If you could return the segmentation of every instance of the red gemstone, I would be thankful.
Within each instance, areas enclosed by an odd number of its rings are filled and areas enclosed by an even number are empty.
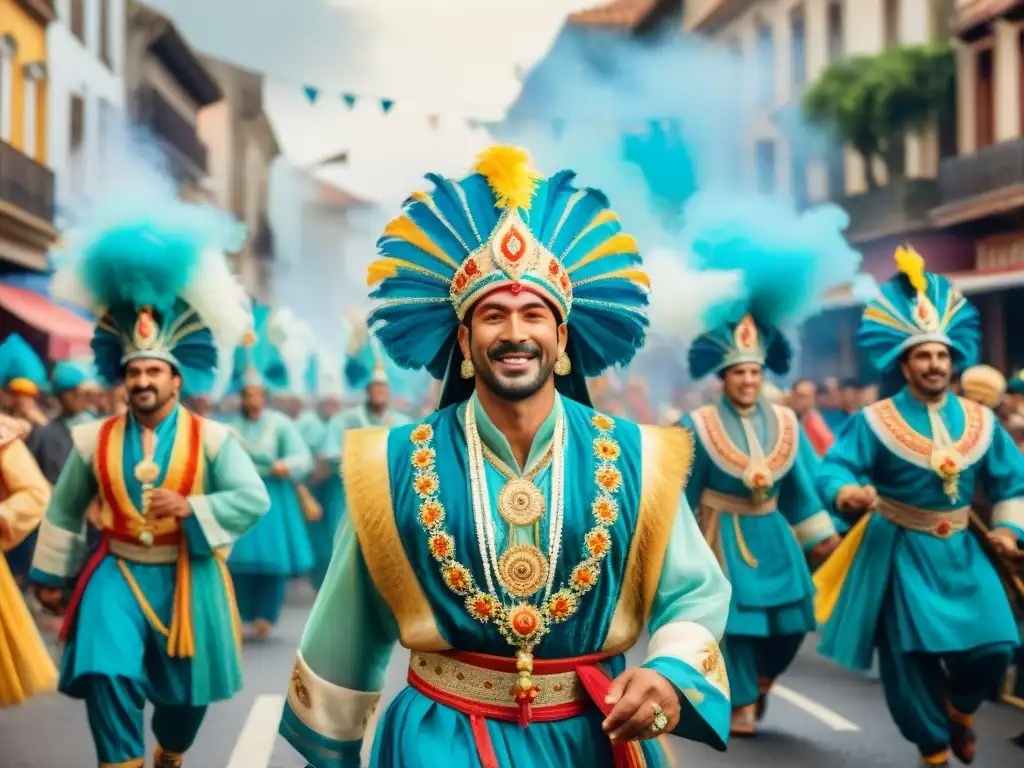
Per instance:
[[[468,259],[463,268],[465,274],[470,277],[475,276],[478,272],[478,268],[476,262],[472,259]]]
[[[522,289],[522,285],[518,282],[513,282],[509,287],[510,292],[514,295],[519,295]]]
[[[523,255],[525,251],[525,241],[516,228],[512,227],[506,234],[502,240],[501,245],[501,250],[504,257],[510,261],[515,262],[519,260]]]
[[[936,530],[940,536],[945,536],[949,534],[951,527],[949,521],[943,520],[938,523]]]

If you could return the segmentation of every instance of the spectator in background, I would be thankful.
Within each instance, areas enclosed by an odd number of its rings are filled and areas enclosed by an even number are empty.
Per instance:
[[[809,378],[803,378],[796,381],[793,386],[790,398],[790,405],[799,419],[809,440],[818,456],[823,456],[831,446],[834,441],[834,434],[817,408],[819,389],[817,384]]]
[[[838,401],[834,407],[826,411],[822,411],[822,416],[833,434],[837,434],[849,418],[861,408],[861,389],[858,382],[854,379],[846,379],[838,386]]]

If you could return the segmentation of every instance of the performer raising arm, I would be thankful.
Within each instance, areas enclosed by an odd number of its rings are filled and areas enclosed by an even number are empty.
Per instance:
[[[1003,554],[1016,554],[1024,532],[1024,458],[989,409],[948,392],[954,364],[964,369],[976,362],[979,339],[978,311],[942,276],[926,273],[922,257],[903,247],[895,254],[899,272],[865,309],[857,341],[881,373],[906,380],[898,394],[856,413],[824,460],[818,482],[822,496],[840,512],[868,511],[814,578],[819,589],[817,612],[823,627],[821,652],[851,670],[869,670],[876,646],[887,705],[903,736],[918,747],[924,766],[947,766],[950,748],[962,763],[972,763],[976,751],[973,715],[1002,679],[1019,638],[1009,602],[996,571],[970,530],[970,505],[978,482],[995,505],[991,545]]]
[[[31,574],[40,601],[54,609],[62,607],[64,591],[82,571],[66,614],[60,691],[84,700],[100,768],[141,768],[145,762],[144,709],[147,699],[154,704],[155,768],[179,768],[197,733],[210,703],[231,697],[241,686],[239,626],[232,587],[224,561],[230,544],[256,522],[269,506],[267,493],[251,461],[228,427],[192,414],[179,404],[179,397],[212,387],[220,349],[229,349],[252,322],[247,301],[230,274],[223,253],[223,213],[136,190],[130,199],[108,200],[82,232],[76,258],[56,279],[64,297],[94,308],[100,318],[92,342],[99,373],[109,384],[124,379],[129,408],[126,414],[71,428],[73,447],[57,483],[40,534]],[[82,570],[85,512],[97,494],[101,501],[102,544]]]
[[[299,649],[281,731],[315,768],[357,767],[366,724],[378,700],[394,642],[412,650],[408,683],[382,717],[370,763],[377,768],[418,768],[436,763],[440,748],[450,768],[550,765],[561,760],[588,766],[664,766],[669,760],[654,737],[668,732],[724,749],[729,721],[728,685],[717,641],[724,629],[731,590],[681,494],[693,449],[688,432],[639,426],[592,411],[584,380],[630,360],[646,335],[647,282],[633,238],[623,233],[602,192],[576,188],[569,170],[544,179],[528,169],[525,151],[499,146],[482,153],[475,174],[458,181],[432,176],[435,192],[414,194],[379,242],[381,258],[369,268],[379,306],[369,318],[385,351],[404,368],[425,368],[446,382],[439,410],[419,424],[392,429],[364,429],[347,434],[343,467],[349,515]],[[625,669],[623,653],[636,643],[646,624],[652,634],[647,659],[641,668]],[[346,643],[336,642],[341,623],[353,629]]]

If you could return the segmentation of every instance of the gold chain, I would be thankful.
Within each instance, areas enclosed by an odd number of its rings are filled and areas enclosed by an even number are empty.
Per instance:
[[[484,457],[509,482],[519,479],[527,480],[532,482],[547,466],[551,462],[553,445],[549,445],[543,456],[524,474],[515,472],[481,440],[480,445]]]

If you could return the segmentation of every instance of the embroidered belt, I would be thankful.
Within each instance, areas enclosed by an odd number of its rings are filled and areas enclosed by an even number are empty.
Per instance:
[[[109,541],[109,553],[124,560],[140,564],[161,565],[174,564],[178,561],[179,553],[179,534],[175,533],[155,537],[153,545],[148,547],[141,545],[137,541],[112,535]]]
[[[516,659],[473,653],[451,651],[443,653],[411,653],[408,677],[409,685],[431,700],[468,716],[482,768],[500,768],[487,726],[488,719],[514,723],[519,722],[520,710],[515,698],[514,687],[518,677]],[[581,716],[595,706],[606,716],[612,708],[604,702],[612,680],[598,664],[611,656],[600,654],[587,656],[558,660],[535,659],[532,678],[538,689],[531,713],[531,720],[539,722],[555,722]],[[642,768],[646,763],[638,742],[612,744],[615,768]]]
[[[722,514],[730,515],[733,521],[734,535],[741,558],[750,568],[758,567],[758,562],[750,550],[743,535],[739,517],[764,517],[777,512],[778,497],[759,502],[707,489],[702,492],[699,503],[700,512],[700,525],[705,537],[718,558],[720,564],[724,566],[724,558],[721,545],[720,518]]]
[[[908,505],[882,496],[878,501],[876,512],[892,523],[907,530],[925,533],[944,539],[968,528],[970,520],[970,507],[964,507],[946,512],[937,512]]]

